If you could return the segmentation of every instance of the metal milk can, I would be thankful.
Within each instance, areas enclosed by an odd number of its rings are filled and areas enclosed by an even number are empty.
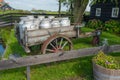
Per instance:
[[[37,18],[33,20],[33,23],[35,27],[34,26],[35,29],[39,29],[39,25],[41,21],[42,20],[40,20]]]
[[[70,26],[70,21],[68,17],[64,17],[66,18],[61,18],[61,19],[60,23],[62,27],[69,26]]]
[[[46,16],[38,16],[38,18],[40,21],[46,18],[44,17]]]
[[[43,29],[51,28],[51,26],[50,19],[46,18],[42,20],[40,24],[40,28]]]
[[[30,20],[26,18],[27,19],[22,20],[25,22],[20,26],[19,30],[20,28],[20,39],[23,39],[24,38],[24,34],[25,28],[28,30],[33,30],[37,28],[34,26],[32,18],[30,19],[32,20]]]
[[[47,17],[51,20],[55,18],[55,16],[49,16]]]
[[[58,19],[53,19],[51,22],[51,26],[54,28],[55,27],[60,27],[60,23]]]
[[[27,16],[27,17],[29,20],[33,20],[34,18],[34,16]]]

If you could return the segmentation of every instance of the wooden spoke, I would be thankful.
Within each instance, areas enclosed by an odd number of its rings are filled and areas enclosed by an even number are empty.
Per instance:
[[[48,53],[52,53],[50,52],[55,53],[56,53],[64,51],[68,50],[66,51],[71,50],[72,50],[72,41],[71,43],[70,39],[63,35],[57,34],[58,35],[54,35],[47,39],[44,43],[42,47],[41,51],[43,54]]]
[[[55,40],[56,46],[57,48],[58,46],[58,40],[57,39]]]
[[[60,45],[58,46],[61,46],[63,41],[63,38],[61,38]]]
[[[61,49],[62,49],[67,45],[68,41],[66,41],[63,45]]]
[[[56,48],[51,42],[50,44],[55,50]]]
[[[49,52],[54,52],[54,50],[48,49],[45,50]]]

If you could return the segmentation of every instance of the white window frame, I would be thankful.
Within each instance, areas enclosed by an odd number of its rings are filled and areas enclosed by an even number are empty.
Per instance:
[[[96,12],[95,16],[99,16],[97,17],[101,16],[101,8],[96,8]]]
[[[116,18],[118,18],[119,14],[119,8],[118,7],[116,8],[112,8],[112,12],[111,17]]]

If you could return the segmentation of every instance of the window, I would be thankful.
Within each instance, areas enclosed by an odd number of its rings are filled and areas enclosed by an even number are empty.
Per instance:
[[[96,16],[101,16],[101,8],[96,8]]]
[[[111,17],[117,18],[119,14],[119,8],[112,8],[112,13]]]

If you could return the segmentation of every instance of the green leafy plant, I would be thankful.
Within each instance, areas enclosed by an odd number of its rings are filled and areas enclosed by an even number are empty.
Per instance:
[[[108,20],[110,21],[106,21],[104,26],[106,30],[106,31],[111,32],[119,33],[120,31],[120,22],[116,20]]]
[[[101,51],[93,58],[93,60],[94,62],[99,65],[109,69],[120,69],[120,65],[116,59],[114,57],[110,56],[109,56],[105,54]]]
[[[107,32],[112,32],[119,33],[120,31],[120,22],[116,20],[108,20],[110,21],[106,21],[104,26],[104,30],[109,31]]]
[[[90,20],[89,20],[86,26],[86,27],[93,28],[93,29],[100,28],[105,31],[112,33],[120,34],[120,22],[117,20],[112,20],[106,21],[104,24],[102,21],[94,19]]]
[[[6,44],[7,42],[7,41],[9,38],[10,30],[5,29],[1,29],[0,32],[0,36],[3,40]]]
[[[93,20],[89,20],[87,24],[87,27],[97,29],[95,28],[99,28],[103,27],[103,22],[99,20],[95,19],[91,19]]]

